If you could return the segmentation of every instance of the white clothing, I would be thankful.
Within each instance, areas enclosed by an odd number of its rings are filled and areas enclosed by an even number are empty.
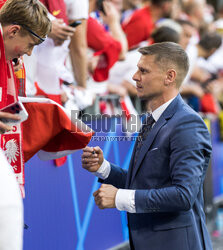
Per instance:
[[[109,73],[109,77],[108,82],[110,83],[119,85],[120,84],[125,80],[136,86],[136,84],[134,80],[132,78],[134,74],[137,70],[137,67],[136,62],[138,62],[141,56],[141,54],[137,51],[139,50],[131,50],[133,51],[129,51],[126,55],[126,59],[124,61],[120,61],[116,62],[114,66],[110,69]]]
[[[220,48],[219,48],[206,60],[203,58],[199,58],[197,63],[199,67],[200,67],[211,73],[218,73],[218,71],[223,69],[223,59],[222,61],[223,55],[223,43]]]
[[[55,46],[54,41],[50,38],[46,38],[45,42],[34,48],[33,53],[31,57],[24,56],[24,61],[26,66],[27,84],[27,89],[26,91],[28,96],[35,95],[36,91],[34,86],[34,82],[38,82],[39,87],[48,94],[60,95],[61,91],[60,84],[60,79],[71,83],[74,82],[74,79],[72,71],[70,71],[65,67],[64,63],[68,56],[69,52],[69,48],[68,48],[70,41],[69,39],[64,42],[61,46]],[[65,0],[66,7],[67,11],[68,20],[79,19],[86,19],[88,16],[88,1],[86,0],[78,1],[80,0]],[[55,17],[49,13],[48,15],[51,20],[55,19]]]
[[[198,50],[196,45],[192,43],[190,43],[187,48],[186,51],[187,54],[189,59],[189,69],[187,74],[182,84],[182,85],[187,84],[188,84],[191,77],[191,75],[194,69],[198,59]]]
[[[24,227],[23,218],[23,206],[21,194],[16,178],[13,171],[11,167],[7,161],[1,149],[0,152],[0,210],[0,250],[22,250],[23,234],[23,225]]]
[[[65,2],[67,10],[67,14],[68,20],[85,19],[89,18],[88,17],[88,14],[89,4],[88,0],[65,0]]]

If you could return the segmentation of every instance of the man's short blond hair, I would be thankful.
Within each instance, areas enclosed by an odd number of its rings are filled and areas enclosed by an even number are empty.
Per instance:
[[[46,35],[50,33],[51,27],[51,23],[47,15],[48,13],[47,9],[46,8],[40,1],[36,0],[7,0],[6,2],[0,10],[0,22],[3,26],[5,25],[16,24],[27,27],[37,34],[41,37],[46,37]],[[27,34],[27,31],[25,29],[21,29],[23,33]]]
[[[156,43],[149,46],[143,47],[138,50],[142,55],[151,55],[155,57],[155,61],[154,62],[158,64],[162,70],[166,71],[167,70],[173,67],[176,71],[177,74],[176,79],[176,86],[178,89],[181,85],[188,71],[189,67],[189,61],[188,57],[186,53],[181,46],[175,43],[171,42],[162,42],[160,43]]]

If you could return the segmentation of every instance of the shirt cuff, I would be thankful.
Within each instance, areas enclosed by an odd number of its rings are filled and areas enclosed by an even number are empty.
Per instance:
[[[126,211],[130,213],[136,213],[135,202],[135,190],[119,189],[118,189],[115,200],[116,208],[121,211]]]
[[[92,173],[95,175],[95,176],[104,180],[104,179],[108,178],[109,175],[111,170],[111,166],[109,162],[108,161],[104,159],[104,160],[100,168],[95,172]]]

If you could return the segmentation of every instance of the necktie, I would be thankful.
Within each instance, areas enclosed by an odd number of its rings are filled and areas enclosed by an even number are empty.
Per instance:
[[[152,126],[155,121],[153,117],[151,116],[153,115],[149,115],[145,120],[145,121],[142,126],[141,131],[139,133],[137,140],[136,151],[135,149],[134,165],[135,165],[137,161],[139,153],[143,144],[146,139],[148,134],[152,128]]]

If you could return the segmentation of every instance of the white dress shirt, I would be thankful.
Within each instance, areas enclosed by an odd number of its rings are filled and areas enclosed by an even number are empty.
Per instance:
[[[135,190],[125,189],[118,189],[115,200],[116,208],[121,211],[126,211],[130,213],[134,213],[136,212],[135,203]],[[104,179],[105,179],[109,176],[111,169],[110,163],[106,160],[104,158],[104,161],[98,171],[93,174],[99,178]],[[174,99],[174,98],[170,100],[162,105],[152,112],[152,115],[156,123],[162,114],[169,105]],[[155,125],[154,123],[153,127]]]

